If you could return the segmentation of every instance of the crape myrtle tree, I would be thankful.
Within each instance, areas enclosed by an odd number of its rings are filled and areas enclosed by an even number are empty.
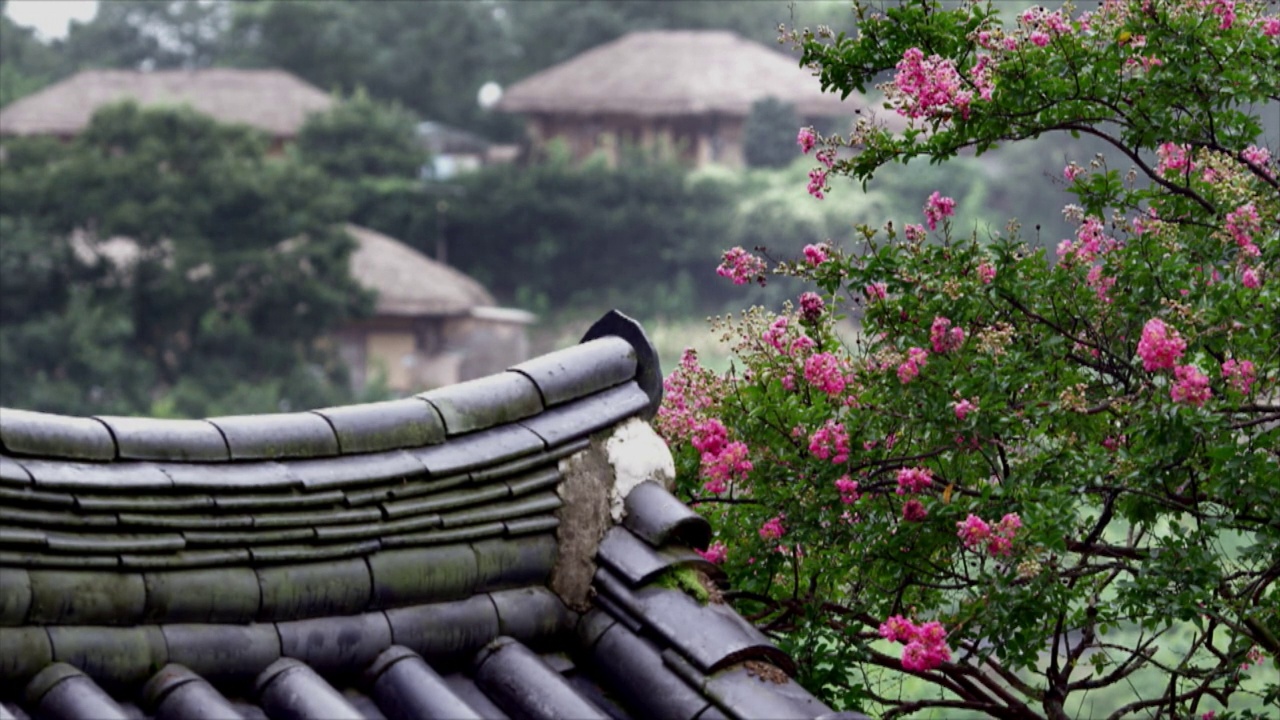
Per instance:
[[[809,246],[797,261],[777,263],[771,271],[808,280],[812,288],[779,314],[755,309],[717,323],[738,358],[735,370],[718,377],[688,354],[669,378],[657,425],[676,451],[680,488],[720,529],[706,556],[726,568],[736,589],[728,597],[797,655],[807,687],[839,706],[879,710],[888,718],[925,709],[997,717],[1260,717],[1280,706],[1280,592],[1280,182],[1257,106],[1280,99],[1280,20],[1272,4],[1242,0],[1112,0],[1088,11],[1037,8],[1002,18],[995,4],[914,2],[879,9],[857,4],[857,37],[808,30],[789,32],[828,90],[847,94],[880,80],[889,107],[913,121],[900,135],[864,120],[847,136],[822,136],[805,127],[797,140],[816,160],[808,192],[821,199],[838,175],[865,181],[887,164],[918,159],[934,162],[1057,131],[1101,138],[1115,152],[1069,161],[1062,180],[1079,201],[1063,209],[1078,230],[1052,249],[1034,249],[1020,240],[1016,222],[999,232],[961,232],[951,188],[922,197],[922,215],[860,228],[848,243]],[[726,253],[719,273],[739,284],[766,280],[766,260],[736,247]],[[852,313],[863,318],[859,334],[837,336],[836,323]]]

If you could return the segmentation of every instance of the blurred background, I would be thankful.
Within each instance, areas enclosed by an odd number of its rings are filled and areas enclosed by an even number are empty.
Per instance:
[[[876,94],[830,97],[778,37],[779,25],[854,31],[847,2],[598,2],[486,0],[467,2],[335,2],[180,0],[0,1],[0,405],[73,414],[141,414],[179,418],[296,409],[398,396],[495,372],[526,357],[575,343],[588,324],[614,306],[642,320],[671,369],[684,346],[698,347],[706,364],[724,369],[729,355],[707,331],[706,316],[758,304],[776,307],[799,292],[794,285],[735,286],[714,273],[722,251],[736,245],[782,259],[817,241],[850,247],[856,223],[918,222],[925,198],[936,189],[957,198],[957,234],[1004,232],[1010,218],[1028,218],[1023,237],[1047,246],[1074,232],[1062,219],[1062,168],[1069,158],[1086,165],[1098,148],[1062,135],[936,166],[919,163],[889,168],[866,188],[842,179],[824,202],[804,192],[813,158],[800,155],[795,138],[801,124],[843,133],[862,115],[894,126]]]

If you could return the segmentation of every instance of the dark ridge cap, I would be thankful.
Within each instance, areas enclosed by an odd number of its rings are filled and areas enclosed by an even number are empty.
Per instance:
[[[272,414],[228,416],[209,419],[225,436],[233,460],[265,460],[290,458],[328,457],[338,455],[338,441],[333,428],[324,417],[308,412]]]
[[[116,446],[110,431],[101,421],[91,418],[68,416],[0,407],[0,448],[13,455],[45,456],[89,460],[109,461],[116,458]]]
[[[508,424],[457,437],[451,437],[445,444],[407,451],[425,465],[432,477],[449,475],[503,462],[545,450],[546,446],[538,436],[518,424]]]
[[[399,720],[410,718],[448,718],[452,720],[482,720],[482,716],[455,692],[436,671],[431,668],[420,655],[401,645],[393,645],[382,652],[366,671],[364,684],[368,686],[379,707],[384,709],[390,717]]]
[[[426,401],[439,412],[449,437],[503,425],[541,413],[544,409],[541,395],[536,385],[527,377],[517,372],[504,372],[439,388],[415,396]]]
[[[606,569],[597,570],[594,585],[599,593],[614,601],[643,624],[645,634],[662,639],[668,645],[675,648],[705,673],[711,673],[735,663],[754,659],[765,660],[783,668],[789,676],[795,673],[794,662],[757,629],[726,605],[710,603],[705,606],[681,590],[650,586],[633,591]]]
[[[0,626],[11,626],[24,624],[31,606],[32,592],[29,572],[23,568],[17,568],[5,567],[0,575]]]
[[[617,336],[627,341],[634,348],[637,366],[635,376],[636,382],[649,399],[648,407],[644,415],[645,420],[653,418],[661,405],[663,394],[663,376],[656,348],[648,337],[642,326],[635,320],[615,309],[610,311],[588,329],[580,342],[584,343],[606,336]]]
[[[229,720],[237,720],[242,718],[233,705],[206,680],[182,665],[170,662],[148,680],[141,694],[143,702],[149,711],[159,718],[217,718]]]
[[[657,549],[639,539],[624,527],[615,526],[607,531],[598,549],[598,557],[632,587],[647,584],[668,569],[679,567],[692,567],[714,578],[723,577],[723,570],[687,547],[676,545]]]
[[[547,408],[592,394],[636,378],[636,350],[623,338],[610,335],[534,358],[514,366],[509,370],[526,375],[538,388]]]
[[[382,650],[392,644],[390,626],[385,615],[379,611],[354,615],[321,617],[277,622],[276,626],[280,635],[282,655],[300,660],[323,675],[361,670],[371,664]]]
[[[500,707],[510,715],[535,720],[557,720],[561,718],[578,718],[584,720],[608,720],[608,716],[599,708],[580,696],[566,681],[531,650],[513,638],[503,636],[488,644],[476,657],[474,674],[477,685]]]
[[[339,452],[344,455],[374,452],[436,444],[445,441],[445,428],[438,411],[430,404],[419,398],[408,398],[397,400],[327,408],[312,411],[328,420],[337,436]]]
[[[206,420],[160,419],[140,417],[98,416],[94,418],[107,426],[114,438],[118,449],[117,456],[122,459],[192,461],[226,461],[230,459],[230,453],[225,439],[219,429]]]
[[[704,551],[709,545],[712,533],[710,524],[659,484],[654,482],[644,482],[633,488],[624,499],[625,516],[623,522],[627,529],[657,549],[672,543],[682,544]]]
[[[328,720],[363,720],[363,715],[337,690],[307,665],[290,658],[282,658],[263,671],[255,682],[254,690],[268,716],[284,718],[324,718]]]
[[[553,408],[539,415],[520,421],[520,425],[537,435],[549,446],[556,445],[587,436],[594,432],[614,425],[643,411],[647,405],[649,399],[633,380],[623,384]]]
[[[4,686],[7,691],[10,682],[25,683],[53,661],[52,643],[45,627],[28,625],[15,627],[0,627],[0,648],[5,649],[0,655],[0,678],[4,678]],[[8,691],[0,695],[9,695]]]
[[[0,506],[0,523],[6,525],[31,526],[38,530],[45,530],[49,527],[70,527],[79,529],[90,528],[96,529],[105,528],[116,528],[119,524],[117,516],[113,514],[79,514],[72,512],[62,512],[55,510],[36,510],[25,508]]]
[[[427,475],[426,468],[414,456],[402,449],[359,455],[348,455],[338,457],[280,461],[287,473],[298,478],[307,491],[339,490],[356,489],[362,486]]]
[[[628,706],[640,710],[644,716],[691,719],[703,712],[710,703],[697,686],[691,687],[687,681],[664,663],[661,650],[650,641],[620,625],[610,625],[585,651],[607,688],[616,696],[625,700]]]
[[[175,489],[184,490],[232,492],[277,492],[304,488],[303,480],[293,475],[283,463],[269,460],[263,461],[220,463],[155,463],[157,467],[171,478]]]
[[[6,501],[15,505],[28,504],[36,505],[45,507],[68,508],[77,506],[76,498],[66,493],[41,491],[28,488],[18,489],[0,486],[0,501]]]
[[[709,675],[702,687],[703,693],[732,716],[743,718],[756,717],[808,719],[830,713],[831,709],[790,678],[781,682],[757,676],[758,669],[742,664],[735,664]]]
[[[174,480],[154,463],[139,461],[127,461],[107,463],[87,463],[74,461],[30,458],[20,461],[31,475],[37,488],[47,490],[83,490],[103,492],[130,492],[140,490],[169,490],[174,484]]]

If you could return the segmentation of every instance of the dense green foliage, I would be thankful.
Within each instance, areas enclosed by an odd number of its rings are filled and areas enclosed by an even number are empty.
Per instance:
[[[142,110],[126,103],[101,111],[84,134],[67,146],[47,141],[8,141],[0,182],[0,264],[5,280],[0,302],[0,398],[4,405],[77,413],[149,413],[191,415],[323,405],[346,397],[345,380],[315,341],[337,322],[368,307],[368,300],[348,276],[347,261],[351,243],[336,223],[344,219],[348,208],[323,173],[293,159],[266,156],[266,139],[247,129],[223,126],[187,110]]]
[[[1280,275],[1280,168],[1255,107],[1280,97],[1280,75],[1256,71],[1280,66],[1280,19],[1266,2],[1116,0],[1091,13],[1032,9],[1008,19],[993,2],[953,6],[918,0],[884,10],[858,4],[859,35],[801,31],[795,36],[832,91],[846,93],[880,81],[889,103],[915,122],[904,135],[863,123],[848,135],[816,136],[812,192],[843,202],[838,176],[867,180],[911,158],[951,166],[972,152],[1057,131],[1093,136],[1110,146],[1118,160],[1071,154],[1060,172],[1076,201],[1062,211],[1074,228],[1053,250],[1025,242],[1017,226],[980,233],[958,223],[970,184],[960,175],[915,196],[916,210],[860,226],[851,243],[806,249],[800,261],[775,264],[776,273],[811,285],[783,314],[755,308],[715,328],[732,341],[740,366],[722,377],[700,369],[691,355],[670,378],[658,425],[677,452],[679,487],[721,530],[710,557],[726,564],[740,608],[781,637],[803,664],[803,682],[836,704],[904,716],[931,709],[947,717],[1260,717],[1280,706],[1280,564]],[[765,263],[740,250],[726,255],[722,273],[743,284],[763,274]],[[859,334],[840,336],[837,322],[852,312],[864,316]]]

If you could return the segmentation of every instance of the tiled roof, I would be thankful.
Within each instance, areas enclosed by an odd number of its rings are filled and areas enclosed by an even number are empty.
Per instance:
[[[0,718],[150,718],[721,718],[829,716],[830,710],[789,678],[794,664],[771,641],[717,598],[718,570],[691,550],[706,547],[712,529],[664,488],[661,476],[621,483],[627,441],[649,458],[666,450],[641,421],[654,413],[662,391],[655,353],[638,324],[613,312],[594,326],[580,345],[523,363],[504,373],[397,401],[290,414],[185,421],[111,417],[75,418],[4,409],[0,417]],[[695,599],[673,577],[702,581],[711,591]]]

